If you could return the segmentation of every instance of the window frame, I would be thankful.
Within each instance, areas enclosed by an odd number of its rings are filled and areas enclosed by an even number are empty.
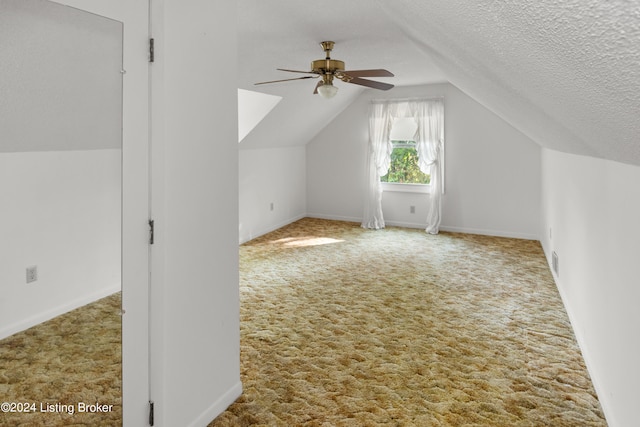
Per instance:
[[[415,183],[406,183],[384,182],[380,181],[381,187],[383,192],[395,192],[416,193],[429,194],[431,191],[431,183],[427,184]],[[393,149],[398,148],[416,148],[416,141],[411,140],[412,144],[407,141],[397,141],[391,140]]]
[[[383,192],[397,192],[416,193],[429,194],[431,191],[431,184],[400,183],[395,183],[381,182],[381,187]]]
[[[379,181],[381,190],[383,192],[412,193],[430,194],[432,190],[432,186],[433,180],[430,180],[430,184],[406,183],[392,183]],[[438,191],[443,195],[445,194],[445,158],[446,156],[445,139],[443,135],[440,157],[440,183]],[[394,148],[415,147],[416,141],[412,139],[406,139],[401,142],[412,141],[414,144],[397,144],[393,145],[394,140],[390,140],[390,141]],[[398,120],[404,118],[404,116],[396,116],[393,120]],[[389,136],[391,137],[391,131]]]

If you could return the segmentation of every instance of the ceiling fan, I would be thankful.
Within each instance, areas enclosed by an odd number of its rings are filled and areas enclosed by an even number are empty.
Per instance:
[[[334,46],[334,41],[324,41],[320,43],[326,55],[325,59],[315,60],[311,62],[311,71],[302,71],[277,68],[282,71],[298,73],[313,74],[313,76],[307,76],[295,78],[255,83],[255,85],[259,85],[296,80],[308,79],[321,77],[316,86],[313,93],[318,93],[325,98],[331,98],[336,95],[338,88],[333,85],[334,77],[346,83],[350,83],[377,89],[382,90],[388,90],[394,87],[394,85],[362,78],[363,77],[392,77],[395,75],[385,69],[353,70],[345,71],[345,63],[339,60],[331,59],[330,54]]]

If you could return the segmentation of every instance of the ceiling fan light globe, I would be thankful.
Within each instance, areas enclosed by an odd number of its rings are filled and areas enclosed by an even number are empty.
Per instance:
[[[337,94],[338,90],[339,89],[331,84],[323,84],[318,87],[317,90],[320,95],[321,96],[326,99],[329,99],[333,97]]]

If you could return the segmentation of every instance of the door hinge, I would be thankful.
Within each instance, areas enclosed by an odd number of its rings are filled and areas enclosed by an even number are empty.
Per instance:
[[[153,63],[155,59],[155,55],[154,38],[150,38],[149,41],[149,62],[152,63]]]
[[[148,221],[149,227],[149,244],[154,244],[154,220],[149,219],[151,220]]]
[[[154,426],[154,403],[153,401],[149,401],[149,424],[150,426]]]

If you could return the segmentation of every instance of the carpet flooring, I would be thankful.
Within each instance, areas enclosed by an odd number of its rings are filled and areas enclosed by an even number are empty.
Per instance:
[[[96,426],[113,427],[122,425],[121,386],[121,295],[117,293],[11,336],[0,341],[0,402],[13,402],[20,405],[24,412],[10,412],[0,411],[0,427],[47,427]],[[104,408],[107,412],[88,412]],[[96,407],[96,403],[107,406]]]
[[[539,242],[534,241],[452,233],[430,235],[420,230],[391,227],[377,231],[365,230],[353,223],[306,218],[240,246],[241,346],[241,378],[245,393],[208,427],[250,426],[606,426],[603,414]]]
[[[423,231],[391,227],[379,231],[362,230],[358,224],[306,218],[240,246],[241,346],[241,377],[245,393],[208,427],[254,426],[606,426],[603,414],[539,243],[534,241],[449,233],[432,236]],[[0,395],[3,401],[71,405],[79,402],[113,404],[113,411],[106,413],[0,413],[0,426],[121,426],[121,372],[120,297],[119,293],[0,341]]]

